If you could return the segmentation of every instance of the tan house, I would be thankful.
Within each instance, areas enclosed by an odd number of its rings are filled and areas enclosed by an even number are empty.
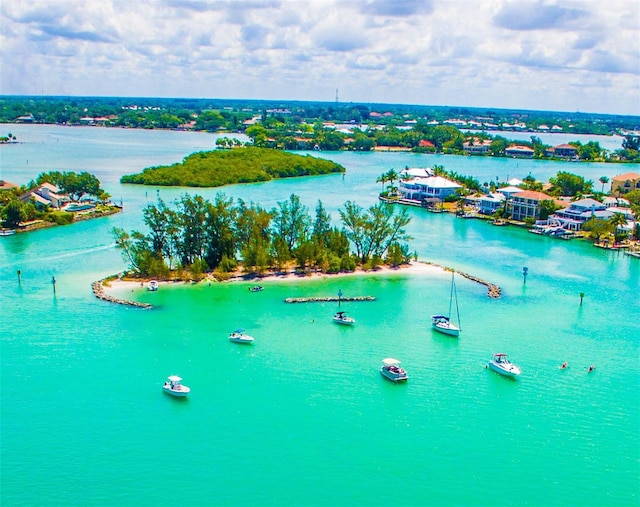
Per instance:
[[[555,202],[555,198],[541,192],[526,190],[514,194],[508,203],[507,207],[512,219],[518,221],[523,221],[527,218],[538,219],[540,215],[540,202],[546,200],[551,200]]]
[[[611,179],[611,192],[615,194],[625,194],[633,190],[640,190],[640,174],[632,172],[627,173],[616,176]]]
[[[519,145],[512,145],[505,149],[505,155],[518,158],[531,158],[534,156],[535,150],[527,146]]]

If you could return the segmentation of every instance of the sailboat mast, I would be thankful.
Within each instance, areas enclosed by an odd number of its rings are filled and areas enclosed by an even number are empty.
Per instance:
[[[456,306],[457,320],[458,328],[461,329],[460,319],[459,314],[459,309],[457,297],[457,290],[456,290],[454,278],[452,278],[452,288],[455,299]]]

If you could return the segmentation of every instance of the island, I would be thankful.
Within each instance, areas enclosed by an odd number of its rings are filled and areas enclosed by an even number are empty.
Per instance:
[[[80,173],[53,171],[41,174],[34,180],[22,186],[0,179],[0,216],[2,223],[0,235],[5,236],[56,225],[65,225],[78,221],[110,215],[120,211],[121,207],[111,202],[109,194],[102,188],[99,180],[93,175],[85,171]]]
[[[194,153],[184,158],[183,162],[165,166],[157,166],[144,169],[142,173],[122,176],[121,183],[126,183],[161,186],[215,187],[231,184],[269,181],[270,179],[320,175],[345,172],[345,167],[330,160],[309,156],[305,156],[272,149],[248,146],[224,150],[207,151]]]

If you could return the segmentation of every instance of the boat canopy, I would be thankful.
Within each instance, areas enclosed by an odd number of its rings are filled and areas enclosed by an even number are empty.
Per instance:
[[[238,329],[234,331],[233,332],[233,333],[240,334],[244,333],[245,331],[245,329]]]
[[[400,361],[396,359],[392,358],[386,358],[382,361],[385,366],[399,365],[400,363]]]
[[[181,382],[182,380],[182,378],[178,376],[172,375],[173,376],[169,376],[168,379],[171,382]]]
[[[448,321],[450,319],[446,316],[442,315],[434,315],[433,314],[432,319],[443,319]]]

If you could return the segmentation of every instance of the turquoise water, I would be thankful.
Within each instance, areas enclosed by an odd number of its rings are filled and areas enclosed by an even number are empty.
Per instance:
[[[445,273],[264,281],[262,293],[249,292],[250,283],[163,286],[153,294],[139,287],[122,295],[155,304],[149,311],[100,302],[91,295],[90,282],[124,269],[108,231],[114,226],[141,229],[141,207],[155,199],[156,189],[119,185],[119,175],[152,165],[177,161],[192,151],[214,145],[214,136],[186,133],[23,126],[11,128],[24,144],[0,148],[3,178],[20,184],[46,170],[86,170],[97,173],[107,191],[124,202],[123,214],[0,239],[1,379],[1,500],[3,505],[151,506],[174,505],[380,505],[384,504],[481,506],[499,503],[510,505],[638,505],[640,492],[640,262],[620,253],[603,251],[584,243],[541,237],[522,231],[410,208],[412,244],[421,259],[444,264],[498,284],[504,292],[499,300],[488,299],[485,288],[458,276],[457,284],[463,332],[458,340],[432,332],[429,315],[448,310],[450,275]],[[376,202],[375,177],[388,168],[440,164],[465,174],[522,176],[534,170],[539,180],[567,167],[558,163],[410,155],[340,153],[329,156],[346,166],[347,174],[224,188],[225,193],[271,206],[295,192],[312,210],[319,197],[334,217],[347,198],[366,206]],[[332,324],[336,303],[284,304],[284,297],[336,295],[340,290],[346,295],[373,295],[377,301],[341,305],[358,321],[352,328]],[[518,380],[505,379],[483,368],[492,352],[506,352],[524,371]],[[397,386],[379,376],[382,358],[400,358],[411,379]],[[187,400],[172,399],[160,391],[168,374],[179,374],[193,391]],[[616,175],[624,167],[599,164],[575,164],[588,178]],[[257,339],[251,347],[229,343],[227,334],[240,326]],[[188,189],[159,189],[167,201]],[[530,269],[525,285],[521,272],[524,266]],[[217,190],[202,190],[209,199]]]

